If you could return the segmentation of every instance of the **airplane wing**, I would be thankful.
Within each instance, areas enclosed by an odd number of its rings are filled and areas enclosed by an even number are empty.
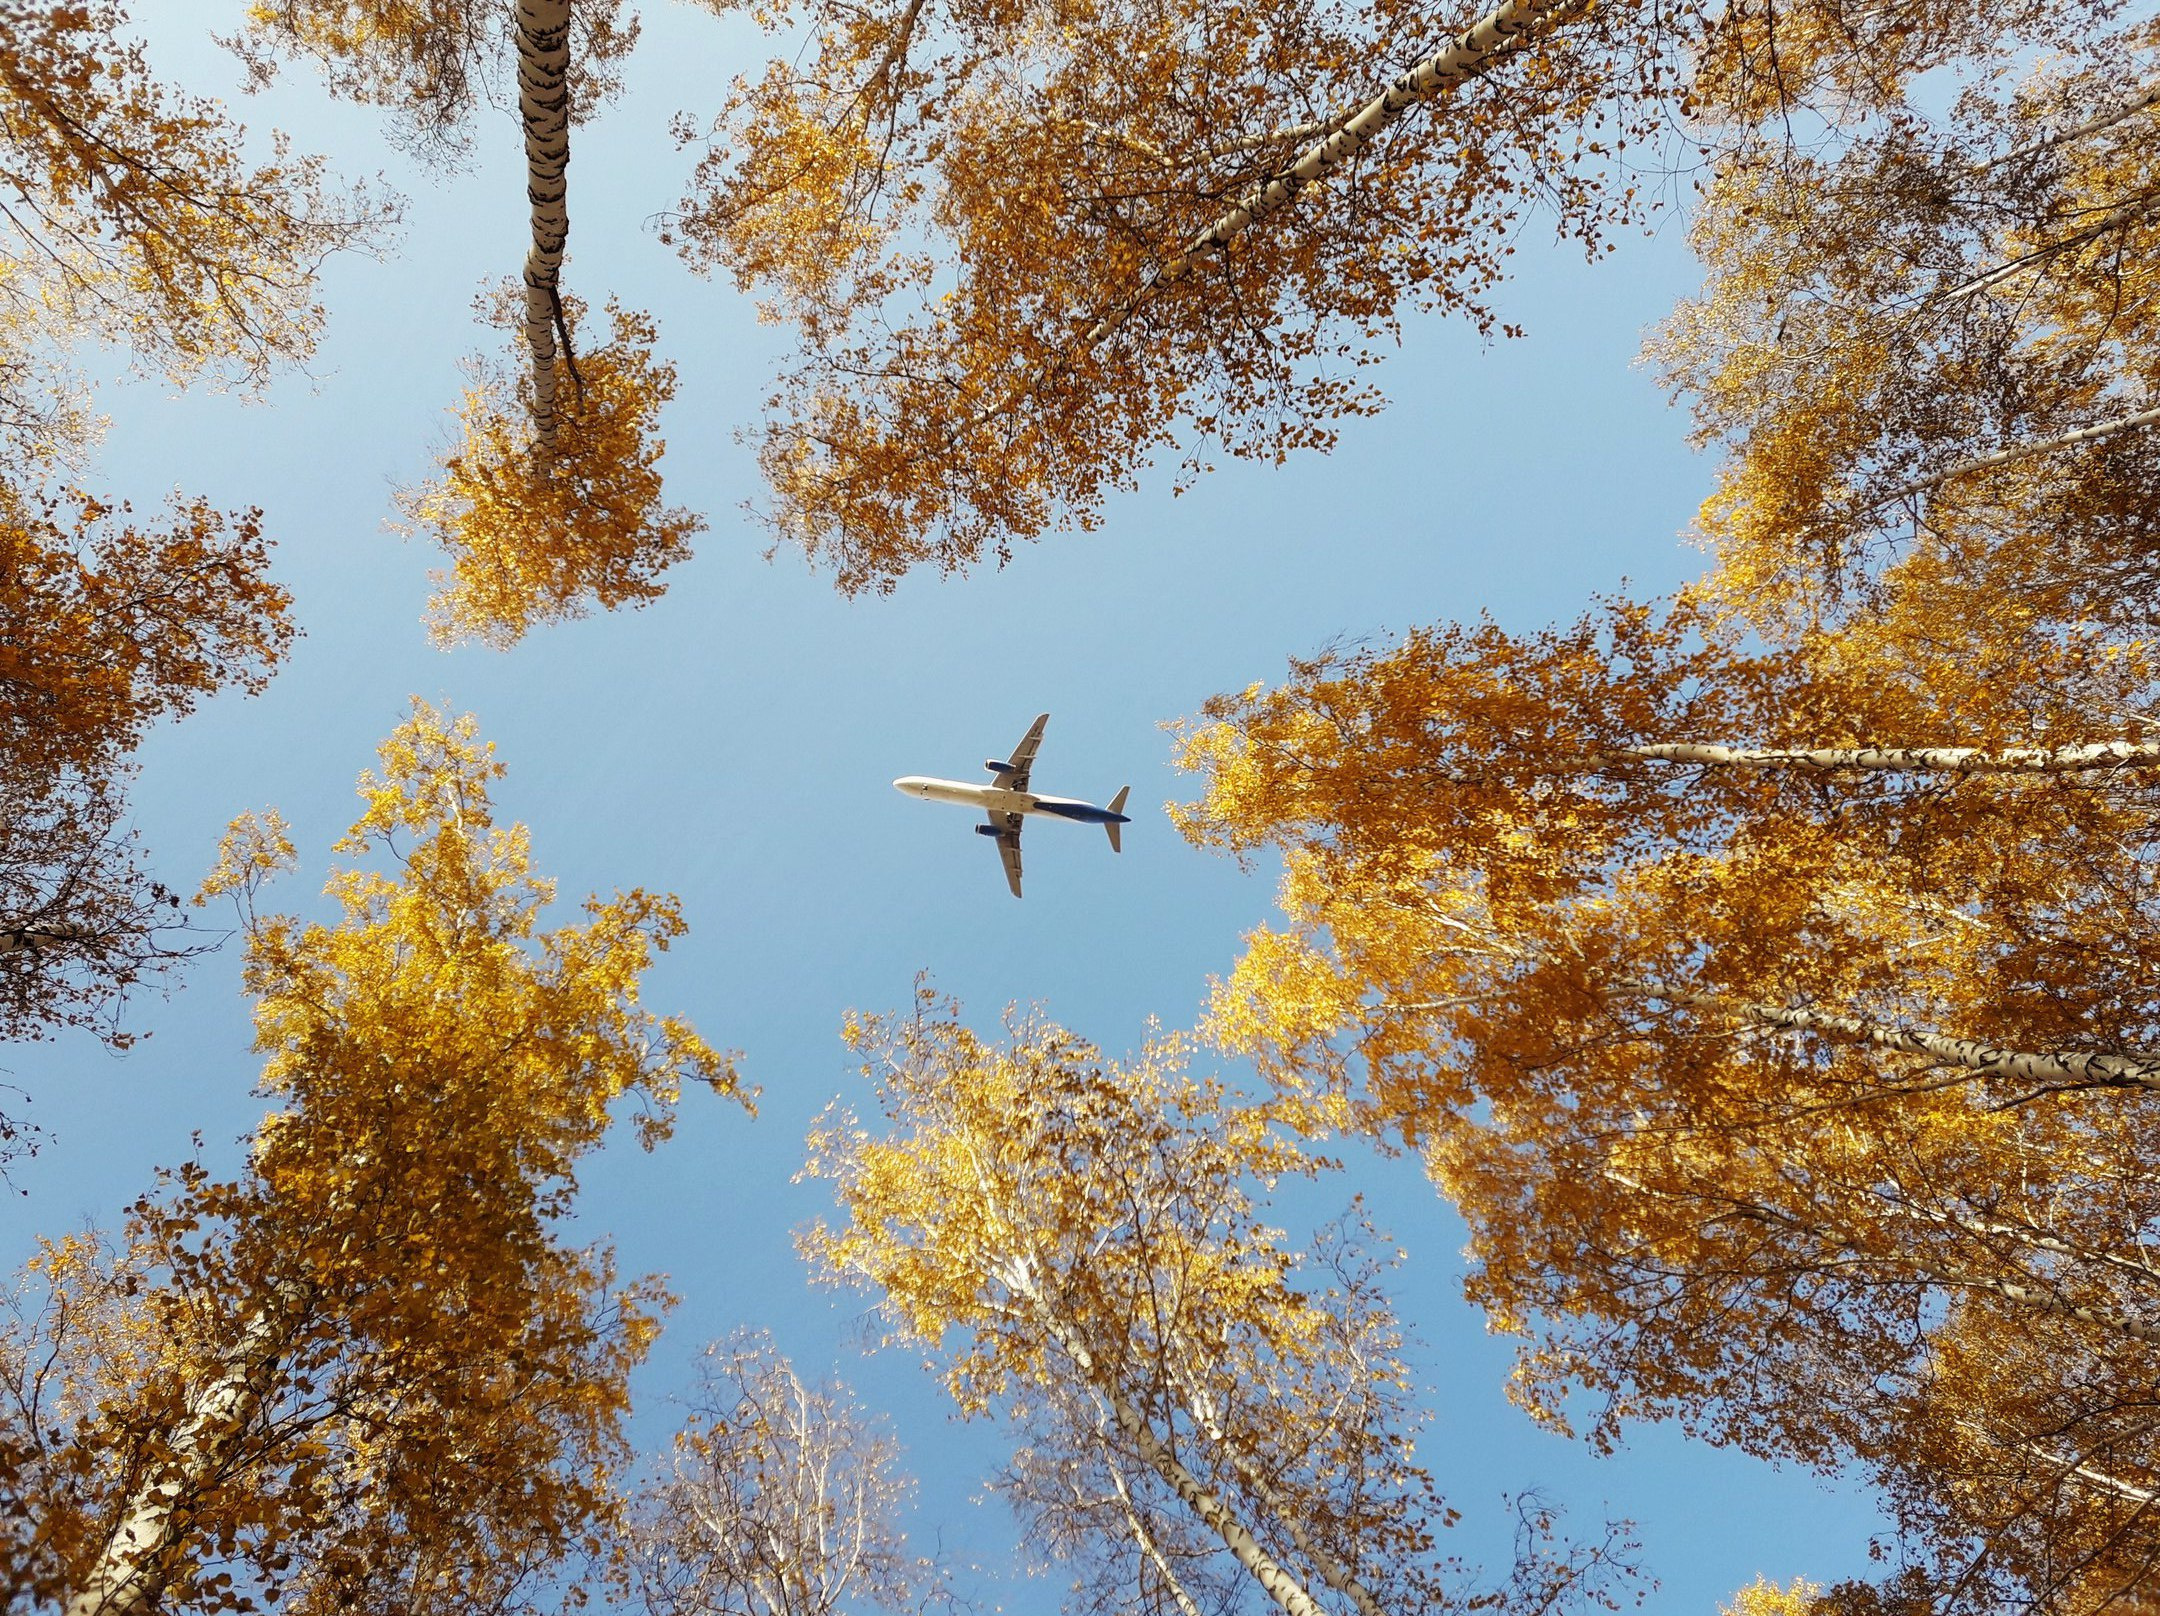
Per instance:
[[[992,813],[987,816],[989,825],[997,829],[996,842],[1010,890],[1016,898],[1021,897],[1022,866],[1020,844],[1022,815]]]
[[[1019,791],[1028,791],[1031,770],[1049,717],[1047,713],[1037,717],[1016,747],[1006,756],[1003,767],[996,769],[994,784],[997,788]]]

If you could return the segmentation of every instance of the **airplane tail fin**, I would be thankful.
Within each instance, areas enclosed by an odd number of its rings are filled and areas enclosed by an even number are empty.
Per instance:
[[[1105,821],[1105,828],[1113,853],[1121,853],[1120,825],[1117,820]],[[1129,785],[1120,788],[1108,806],[1111,813],[1122,815],[1130,790]]]

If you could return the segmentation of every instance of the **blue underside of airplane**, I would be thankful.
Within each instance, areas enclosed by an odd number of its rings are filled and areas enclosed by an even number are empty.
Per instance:
[[[1131,817],[1102,808],[1085,804],[1064,804],[1039,801],[1033,811],[1037,813],[1049,814],[1080,822],[1125,824],[1131,822]]]

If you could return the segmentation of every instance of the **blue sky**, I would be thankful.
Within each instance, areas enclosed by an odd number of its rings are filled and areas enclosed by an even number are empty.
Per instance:
[[[710,112],[728,75],[756,67],[756,40],[690,6],[652,3],[625,93],[572,148],[570,289],[653,310],[682,385],[667,418],[669,498],[707,513],[712,528],[655,607],[538,632],[510,654],[433,651],[418,622],[434,554],[382,531],[392,486],[419,476],[447,437],[460,357],[496,339],[471,319],[472,297],[519,267],[526,229],[516,125],[487,115],[468,173],[412,173],[366,110],[326,105],[303,69],[239,112],[260,134],[275,122],[352,174],[383,170],[412,200],[396,257],[334,263],[324,285],[332,320],[313,376],[283,379],[262,403],[115,386],[99,483],[148,506],[174,486],[264,511],[307,638],[263,698],[219,701],[145,748],[137,817],[168,883],[191,889],[233,813],[274,804],[290,818],[304,864],[271,898],[306,910],[353,808],[352,781],[415,693],[475,712],[511,771],[499,797],[567,898],[633,884],[678,892],[693,930],[648,985],[653,1007],[688,1014],[764,1088],[758,1119],[693,1096],[672,1142],[649,1158],[621,1139],[587,1173],[580,1232],[616,1240],[625,1272],[663,1271],[682,1300],[640,1382],[639,1437],[657,1446],[702,1342],[756,1323],[812,1371],[833,1367],[894,1419],[923,1483],[919,1529],[1000,1570],[1015,1538],[1001,1504],[980,1501],[998,1433],[949,1422],[936,1384],[906,1352],[862,1356],[863,1299],[809,1290],[790,1241],[823,1192],[794,1182],[806,1123],[835,1095],[862,1096],[836,1032],[846,1009],[901,1006],[924,969],[986,1028],[1009,1001],[1030,1001],[1115,1053],[1195,1016],[1247,930],[1272,914],[1272,876],[1194,851],[1174,835],[1159,805],[1186,794],[1160,726],[1325,644],[1488,611],[1511,628],[1575,616],[1598,591],[1667,589],[1701,566],[1679,536],[1710,475],[1634,351],[1694,275],[1675,226],[1594,267],[1530,229],[1502,307],[1529,335],[1487,346],[1463,324],[1416,322],[1381,376],[1394,404],[1329,457],[1224,469],[1175,499],[1165,472],[1112,502],[1100,531],[1023,549],[1008,568],[957,580],[911,579],[890,598],[846,601],[741,515],[758,484],[735,430],[756,421],[778,341],[731,288],[689,276],[647,223],[677,197],[688,166],[665,135],[671,112]],[[1465,1515],[1462,1551],[1498,1560],[1506,1545],[1498,1495],[1539,1485],[1589,1523],[1606,1510],[1641,1522],[1659,1611],[1705,1611],[1755,1575],[1856,1575],[1878,1519],[1859,1492],[1643,1430],[1612,1460],[1534,1428],[1503,1399],[1507,1352],[1459,1297],[1461,1228],[1411,1164],[1357,1155],[1283,1217],[1325,1217],[1361,1190],[1411,1256],[1397,1299],[1418,1334],[1438,1424],[1423,1453]],[[0,1212],[4,1255],[19,1261],[36,1233],[107,1223],[200,1133],[210,1163],[230,1166],[260,1111],[235,948],[133,1014],[154,1036],[124,1059],[71,1039],[4,1058],[50,1138]],[[899,773],[969,776],[1048,710],[1038,787],[1100,801],[1129,781],[1135,819],[1115,860],[1094,828],[1038,821],[1028,832],[1028,900],[1015,904],[966,813],[897,797]],[[208,38],[239,26],[239,0],[145,0],[135,9],[161,71],[237,103],[235,70]],[[1057,1581],[1002,1581],[988,1596],[1018,1614],[1055,1610]]]

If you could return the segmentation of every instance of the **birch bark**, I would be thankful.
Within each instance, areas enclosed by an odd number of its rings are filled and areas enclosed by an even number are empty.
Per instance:
[[[522,274],[526,290],[525,333],[531,361],[533,426],[539,454],[551,453],[557,436],[556,330],[560,315],[560,270],[569,227],[566,204],[570,100],[568,86],[571,0],[518,0],[517,27],[519,112],[524,136],[531,240]]]
[[[2160,408],[2149,408],[2055,436],[2013,446],[1954,463],[1924,477],[1907,482],[1871,501],[1870,510],[1928,491],[1964,475],[2007,465],[2096,441],[2122,432],[2160,423]]]
[[[1022,1265],[1015,1262],[999,1278],[1027,1303],[1034,1320],[1059,1347],[1108,1405],[1125,1437],[1187,1507],[1220,1537],[1233,1556],[1286,1616],[1328,1616],[1324,1610],[1285,1568],[1275,1561],[1221,1500],[1166,1447],[1145,1418],[1097,1361],[1081,1337],[1058,1313]]]
[[[174,1521],[185,1500],[203,1487],[233,1435],[246,1425],[260,1405],[262,1379],[273,1353],[280,1321],[264,1311],[250,1323],[228,1368],[204,1388],[169,1443],[170,1465],[152,1471],[153,1476],[127,1505],[105,1548],[65,1607],[65,1616],[126,1616],[155,1609],[169,1574],[160,1564],[160,1552],[172,1542]]]
[[[2160,745],[2115,741],[2054,748],[2009,748],[1991,751],[1972,747],[1749,748],[1697,743],[1654,743],[1616,748],[1600,756],[1602,762],[1657,762],[1714,767],[1761,768],[1791,767],[1821,771],[1856,770],[1891,772],[1982,774],[2052,774],[2160,766]]]
[[[2160,1055],[2009,1050],[1973,1040],[1896,1027],[1799,1007],[1781,1007],[1748,1001],[1732,1001],[1655,982],[1623,982],[1606,989],[1608,996],[1654,998],[1690,1009],[1725,1011],[1765,1027],[1815,1033],[1838,1042],[1862,1045],[1921,1056],[1982,1075],[2007,1077],[2039,1083],[2072,1083],[2086,1086],[2139,1087],[2160,1092]]]
[[[1211,1398],[1173,1373],[1169,1382],[1174,1395],[1227,1460],[1330,1588],[1349,1597],[1362,1616],[1386,1616],[1386,1612],[1367,1588],[1305,1531],[1296,1514],[1256,1466],[1237,1449],[1215,1418]]]
[[[1202,1616],[1200,1609],[1178,1577],[1141,1518],[1136,1505],[1116,1464],[1111,1461],[1106,1468],[1129,1531],[1167,1589],[1182,1616]]]

